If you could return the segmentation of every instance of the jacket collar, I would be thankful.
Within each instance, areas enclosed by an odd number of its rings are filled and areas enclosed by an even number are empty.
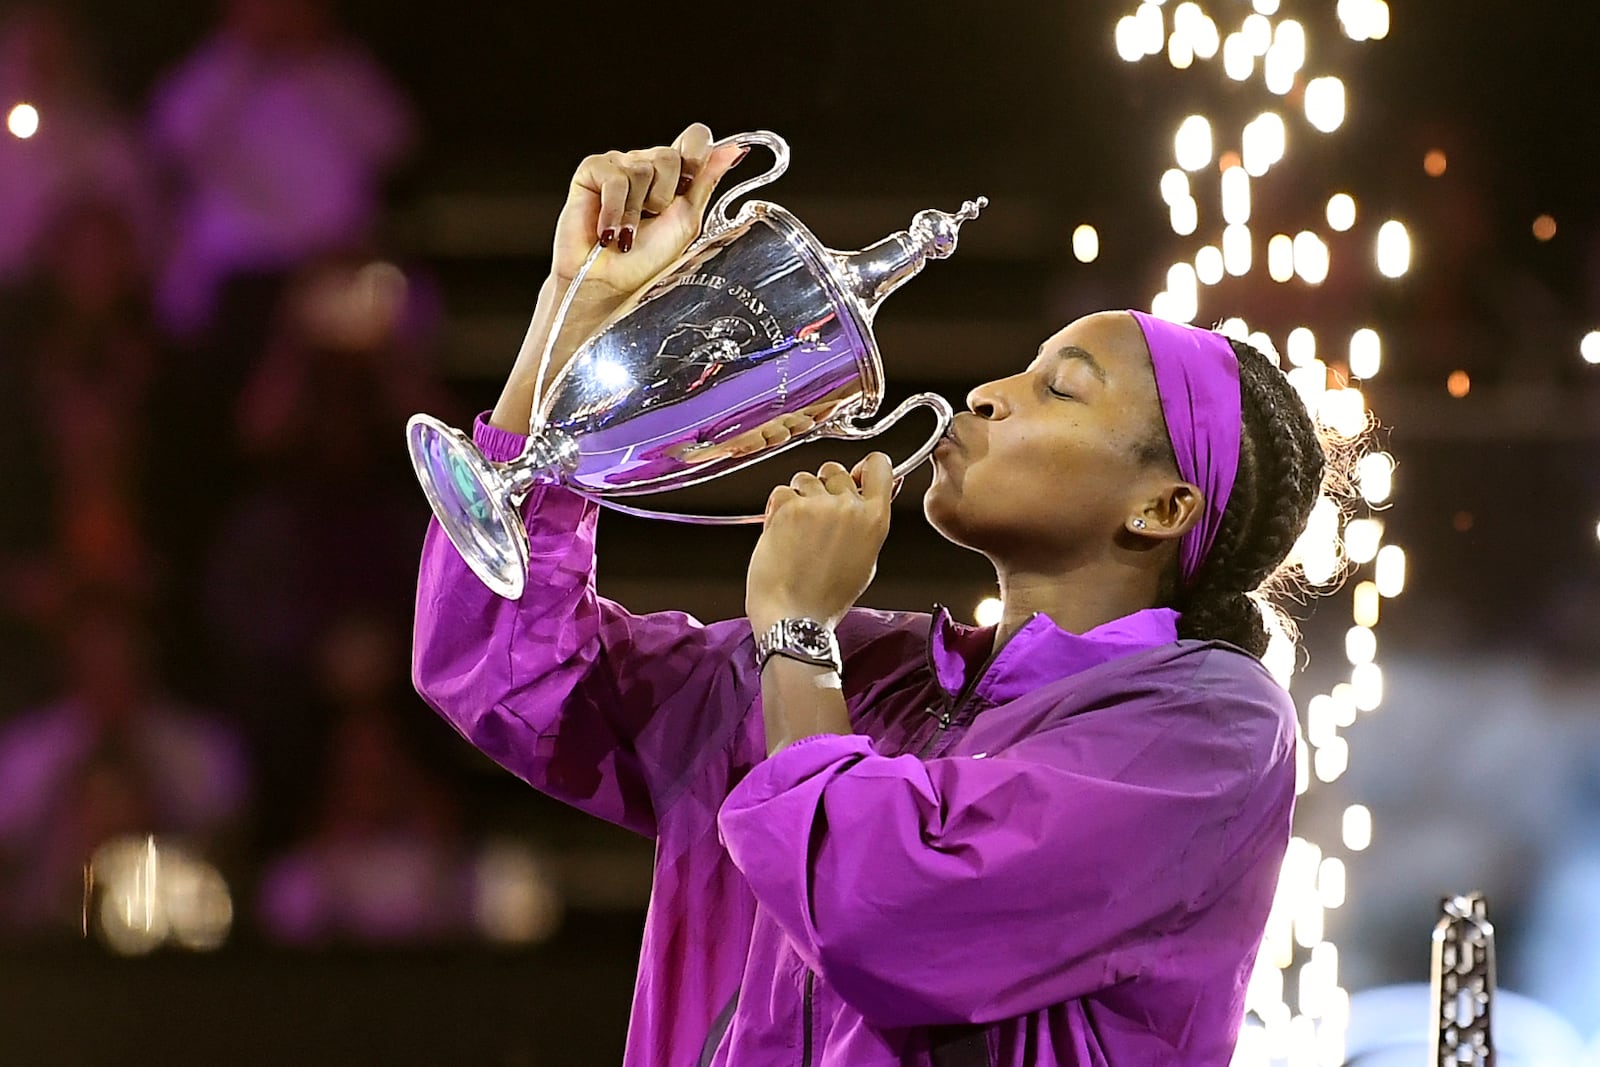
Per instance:
[[[1178,613],[1170,608],[1145,609],[1110,621],[1080,635],[1061,629],[1045,614],[1036,612],[999,652],[991,657],[995,628],[970,626],[955,622],[941,605],[933,615],[928,654],[939,686],[954,698],[981,672],[972,693],[989,705],[1007,702],[1048,684],[1112,660],[1176,641]]]

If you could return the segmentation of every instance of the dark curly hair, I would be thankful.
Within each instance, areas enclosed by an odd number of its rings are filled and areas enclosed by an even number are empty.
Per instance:
[[[1176,560],[1163,580],[1163,602],[1180,611],[1178,630],[1180,638],[1227,641],[1258,657],[1265,653],[1269,638],[1255,595],[1269,587],[1304,529],[1321,491],[1329,462],[1316,426],[1288,380],[1271,359],[1247,343],[1229,339],[1240,366],[1242,428],[1240,454],[1235,481],[1212,548],[1188,588],[1180,586]],[[1172,452],[1163,427],[1161,457],[1170,459]],[[1146,448],[1145,456],[1155,460],[1154,450]]]

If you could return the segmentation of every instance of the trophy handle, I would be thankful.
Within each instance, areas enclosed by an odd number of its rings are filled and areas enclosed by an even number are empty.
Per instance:
[[[818,437],[847,440],[871,440],[918,407],[928,407],[934,412],[937,424],[935,433],[921,446],[893,469],[894,490],[897,494],[904,478],[929,457],[948,429],[954,414],[950,403],[937,393],[923,393],[912,396],[872,426],[860,426],[842,421],[827,422],[792,442],[797,445]],[[764,521],[764,514],[722,516],[669,512],[620,504],[615,499],[585,492],[577,492],[583,497],[609,509],[637,517],[670,520],[694,525],[721,526],[758,524]]]
[[[716,200],[710,209],[703,230],[703,237],[713,237],[734,225],[727,215],[727,209],[733,201],[753,190],[774,181],[788,169],[790,155],[789,145],[782,137],[772,131],[756,130],[727,137],[714,143],[712,149],[733,145],[752,147],[761,146],[771,150],[775,158],[774,164],[767,172],[735,185]]]
[[[954,414],[951,404],[943,396],[933,393],[920,393],[909,398],[872,426],[859,426],[846,421],[829,421],[815,431],[816,437],[850,440],[869,440],[876,437],[918,407],[929,407],[935,414],[937,426],[934,434],[905,460],[893,468],[896,490],[905,477],[928,458],[948,430]]]

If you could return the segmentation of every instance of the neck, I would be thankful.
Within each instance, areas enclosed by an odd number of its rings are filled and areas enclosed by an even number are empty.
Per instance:
[[[1158,603],[1158,578],[1140,569],[1090,566],[1056,572],[1012,568],[996,563],[1003,609],[1002,618],[997,628],[994,647],[996,652],[1037,613],[1046,614],[1059,628],[1078,635],[1103,624]]]

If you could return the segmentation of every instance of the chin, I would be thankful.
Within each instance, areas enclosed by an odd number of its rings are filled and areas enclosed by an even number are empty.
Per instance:
[[[925,517],[931,527],[947,540],[961,547],[974,548],[965,534],[960,509],[960,497],[948,483],[942,483],[937,479],[924,494],[923,509]]]

